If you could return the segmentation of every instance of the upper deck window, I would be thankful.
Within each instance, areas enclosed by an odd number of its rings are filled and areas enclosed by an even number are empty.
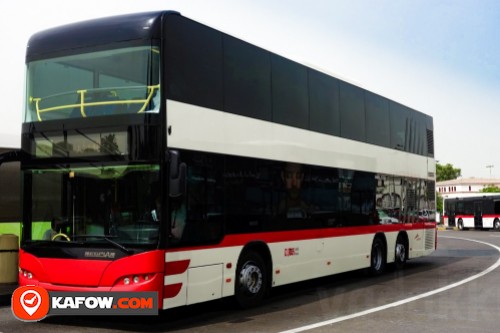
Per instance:
[[[27,96],[25,122],[36,122],[59,119],[80,118],[131,113],[154,112],[159,112],[160,95],[159,90],[159,48],[150,46],[142,46],[116,49],[34,61],[29,63],[27,69]]]

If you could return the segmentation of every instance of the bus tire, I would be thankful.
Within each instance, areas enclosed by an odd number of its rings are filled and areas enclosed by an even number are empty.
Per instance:
[[[375,276],[382,274],[385,270],[386,264],[386,249],[385,242],[379,237],[375,237],[372,244],[370,260],[371,264],[369,269],[370,275]]]
[[[242,308],[248,308],[256,306],[261,303],[267,292],[268,282],[268,273],[264,261],[260,255],[253,251],[244,251],[241,255],[237,265],[235,287],[235,296],[237,304]]]
[[[496,217],[493,223],[493,229],[496,231],[500,231],[500,220],[497,218]]]
[[[464,228],[463,221],[460,217],[460,220],[459,218],[457,222],[458,228],[458,229],[462,231],[466,230]]]
[[[403,269],[406,264],[407,258],[408,241],[407,240],[403,233],[400,233],[397,238],[395,248],[395,259],[394,261],[396,269]]]

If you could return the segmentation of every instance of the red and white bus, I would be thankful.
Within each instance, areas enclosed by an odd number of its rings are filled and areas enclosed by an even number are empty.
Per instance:
[[[444,219],[445,225],[452,227],[456,227],[460,230],[466,230],[470,228],[477,229],[492,229],[500,231],[500,193],[477,193],[474,195],[458,195],[453,197],[445,198],[444,203],[445,210],[444,215]]]
[[[436,222],[418,220],[418,210],[435,208],[435,168],[432,118],[420,112],[181,16],[175,12],[164,11],[127,15],[77,23],[37,33],[30,39],[26,57],[26,108],[22,130],[23,222],[19,280],[21,285],[40,285],[50,291],[157,291],[162,310],[232,296],[244,307],[257,305],[272,287],[363,268],[379,275],[390,262],[402,267],[407,260],[431,254],[436,246]]]

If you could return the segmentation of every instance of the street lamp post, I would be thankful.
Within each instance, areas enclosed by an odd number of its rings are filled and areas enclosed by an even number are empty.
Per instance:
[[[490,179],[491,177],[491,169],[495,166],[493,165],[487,165],[486,168],[489,168],[490,172]]]

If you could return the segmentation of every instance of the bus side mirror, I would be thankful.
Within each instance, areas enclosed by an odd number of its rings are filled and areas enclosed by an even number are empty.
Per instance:
[[[169,196],[172,198],[176,198],[180,197],[185,194],[187,181],[186,180],[187,171],[187,167],[186,163],[180,162],[179,153],[178,151],[172,150],[168,152],[169,162]]]

